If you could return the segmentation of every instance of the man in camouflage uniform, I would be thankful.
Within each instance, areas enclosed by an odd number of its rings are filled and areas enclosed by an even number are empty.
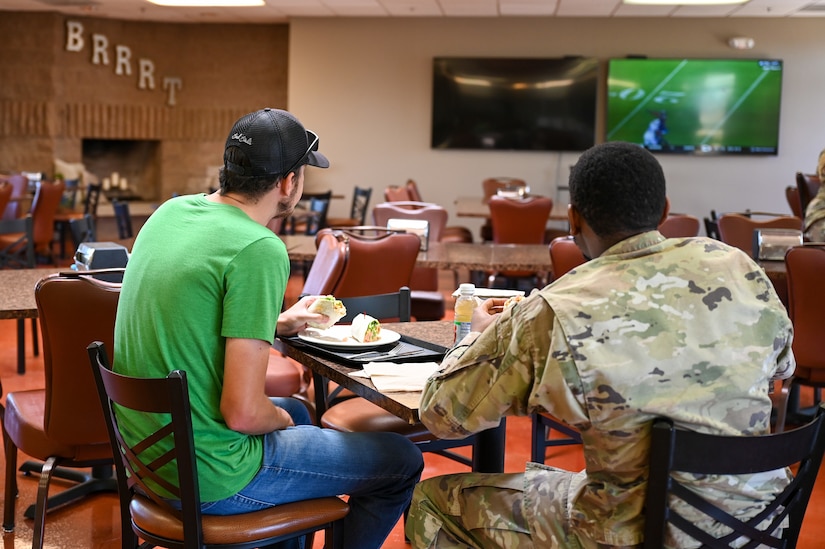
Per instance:
[[[806,208],[804,222],[804,232],[807,239],[812,242],[825,242],[825,185],[821,185],[818,192],[810,202]],[[825,181],[825,149],[820,154],[818,159],[817,174],[821,181]]]
[[[765,272],[743,252],[708,238],[666,239],[655,229],[668,212],[664,175],[656,159],[640,146],[614,142],[597,146],[584,153],[570,174],[570,229],[585,256],[594,258],[495,317],[489,311],[504,300],[488,300],[476,309],[472,332],[444,359],[443,370],[430,379],[419,406],[422,421],[437,436],[456,439],[498,425],[501,417],[545,410],[581,430],[586,469],[578,474],[530,462],[524,474],[460,474],[431,478],[416,487],[406,530],[414,548],[637,547],[643,540],[643,514],[651,422],[656,416],[668,416],[680,428],[725,435],[761,435],[770,431],[769,380],[790,377],[795,366],[791,349],[792,325]],[[781,469],[771,474],[688,479],[697,491],[740,515],[752,515],[790,480],[790,472]],[[697,547],[675,531],[669,547]],[[715,531],[720,526],[695,518],[706,530]]]

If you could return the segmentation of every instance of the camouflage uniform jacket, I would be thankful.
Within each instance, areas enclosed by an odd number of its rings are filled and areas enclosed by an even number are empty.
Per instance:
[[[650,426],[656,416],[670,417],[679,428],[729,435],[752,435],[768,433],[771,407],[768,391],[769,379],[790,377],[795,366],[791,350],[792,327],[783,306],[762,269],[740,251],[708,238],[665,239],[656,230],[626,239],[505,312],[481,334],[471,333],[444,359],[443,370],[430,379],[420,402],[421,421],[435,434],[444,438],[459,438],[497,425],[502,417],[545,410],[581,430],[586,469],[581,478],[561,482],[558,476],[574,474],[529,463],[525,477],[523,509],[537,547],[565,546],[565,540],[555,540],[550,525],[565,521],[568,536],[609,545],[634,545],[642,541]],[[768,475],[693,479],[694,487],[711,500],[722,501],[736,514],[755,514],[760,498],[769,497],[788,483],[790,472],[781,470]],[[547,516],[548,500],[561,500],[568,510],[567,517]]]
[[[806,208],[804,223],[804,231],[809,240],[813,242],[825,242],[825,185],[821,185],[819,190],[810,202]]]

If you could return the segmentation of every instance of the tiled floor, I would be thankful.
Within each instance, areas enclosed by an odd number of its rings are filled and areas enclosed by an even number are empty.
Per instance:
[[[120,524],[117,497],[113,494],[103,494],[87,498],[83,501],[56,511],[48,516],[46,527],[46,547],[54,549],[75,549],[80,548],[115,549],[120,547]],[[4,393],[43,386],[42,357],[33,357],[31,348],[30,328],[27,324],[27,374],[21,375],[16,374],[16,323],[12,320],[1,320],[0,325],[0,373]],[[18,479],[19,491],[15,532],[3,534],[3,547],[7,549],[31,547],[32,521],[22,517],[23,511],[34,500],[37,482],[37,476],[27,477],[20,475]],[[822,472],[810,504],[798,548],[813,549],[825,546],[825,515],[825,472]],[[505,468],[508,472],[522,471],[529,455],[530,425],[526,418],[507,418],[507,448]],[[577,470],[583,468],[583,461],[579,448],[574,446],[551,449],[546,462],[555,466]],[[425,454],[425,478],[441,474],[466,471],[465,467],[440,456]],[[400,521],[383,547],[387,549],[401,549],[409,547],[404,540],[402,525]],[[293,279],[288,294],[294,296],[300,291],[300,279]],[[67,485],[65,481],[53,480],[52,491],[60,490]],[[444,276],[445,291],[452,291],[452,275]],[[4,458],[0,454],[0,485],[5,465]],[[21,454],[17,461],[21,463],[28,458]],[[317,539],[315,547],[320,549],[322,539]]]

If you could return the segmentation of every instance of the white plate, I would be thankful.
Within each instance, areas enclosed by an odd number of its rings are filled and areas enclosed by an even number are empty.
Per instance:
[[[298,338],[307,342],[322,346],[340,350],[359,349],[366,349],[394,343],[400,339],[400,334],[394,331],[386,329],[382,327],[377,341],[363,343],[358,341],[351,336],[351,325],[335,325],[325,330],[320,330],[313,328],[309,328],[297,334]]]

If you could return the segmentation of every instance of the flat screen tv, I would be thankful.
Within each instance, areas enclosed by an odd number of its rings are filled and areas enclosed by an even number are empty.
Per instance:
[[[594,145],[599,64],[595,58],[471,58],[439,57],[433,60],[432,149],[477,149],[555,151],[582,151]]]
[[[663,59],[627,58],[608,60],[606,140],[636,142],[654,152],[708,155],[778,155],[779,120],[783,61],[774,59]]]

